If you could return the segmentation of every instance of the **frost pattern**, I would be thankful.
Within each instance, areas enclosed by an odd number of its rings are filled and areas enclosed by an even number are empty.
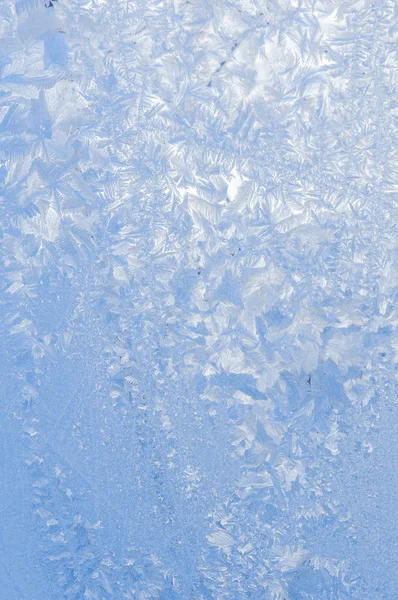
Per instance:
[[[398,567],[396,404],[398,257],[396,188],[397,9],[392,1],[236,0],[193,1],[1,0],[0,90],[1,298],[4,366],[5,486],[15,498],[15,511],[6,503],[5,529],[21,536],[19,551],[4,532],[0,541],[0,585],[9,600],[122,600],[239,600],[247,598],[274,600],[397,599]]]

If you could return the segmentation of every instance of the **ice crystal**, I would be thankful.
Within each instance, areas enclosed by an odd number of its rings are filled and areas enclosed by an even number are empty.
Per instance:
[[[396,125],[398,15],[393,1],[297,0],[153,0],[2,0],[0,8],[0,208],[2,453],[1,457],[0,600],[244,600],[396,599],[398,595],[398,557],[396,400],[398,271]]]

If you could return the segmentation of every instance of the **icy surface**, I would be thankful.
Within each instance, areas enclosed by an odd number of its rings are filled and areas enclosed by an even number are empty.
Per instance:
[[[0,9],[0,187],[1,285],[0,600],[341,600],[398,599],[398,406],[396,402],[398,268],[396,126],[398,13],[393,1],[195,0],[1,0]]]

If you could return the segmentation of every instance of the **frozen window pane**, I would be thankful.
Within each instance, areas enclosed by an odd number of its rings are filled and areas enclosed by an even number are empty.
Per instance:
[[[153,0],[2,0],[0,7],[0,324],[1,439],[0,444],[0,600],[396,600],[398,596],[397,298],[398,274],[396,125],[397,71],[397,17],[394,2],[222,0]]]

